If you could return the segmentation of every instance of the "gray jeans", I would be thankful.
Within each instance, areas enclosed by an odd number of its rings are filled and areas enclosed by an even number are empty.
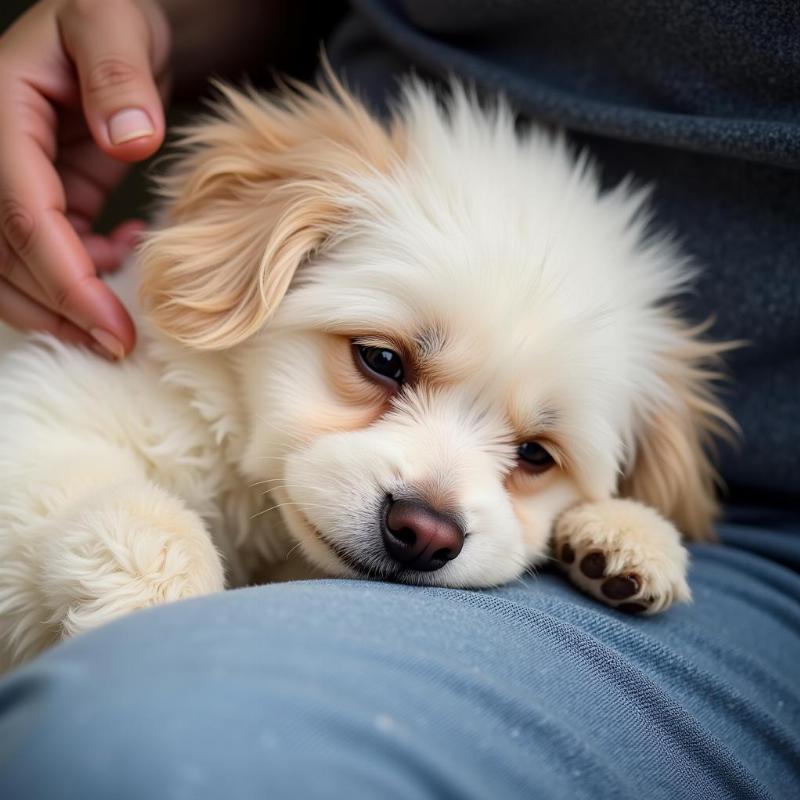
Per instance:
[[[691,580],[696,601],[655,618],[631,618],[582,597],[558,576],[545,573],[494,591],[473,592],[354,581],[299,582],[242,590],[140,613],[59,647],[0,682],[0,797],[4,800],[93,800],[287,798],[614,798],[795,798],[800,784],[800,521],[777,518],[724,526],[725,546],[694,546]]]

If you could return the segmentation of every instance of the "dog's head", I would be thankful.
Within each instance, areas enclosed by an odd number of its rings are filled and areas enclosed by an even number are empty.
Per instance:
[[[519,135],[510,111],[501,103],[487,111],[458,86],[444,105],[421,85],[411,85],[391,125],[382,126],[345,90],[295,92],[273,100],[226,90],[224,103],[185,137],[186,152],[166,182],[166,224],[145,246],[143,296],[153,321],[164,332],[193,348],[231,349],[241,372],[250,429],[241,467],[248,478],[270,485],[288,528],[311,560],[331,574],[367,574],[451,586],[482,586],[507,581],[544,555],[555,516],[574,502],[626,493],[655,506],[694,536],[707,535],[714,507],[712,471],[702,449],[707,436],[724,417],[709,392],[707,362],[716,354],[664,304],[687,283],[686,263],[670,240],[646,233],[645,194],[626,185],[602,194],[591,164],[572,155],[562,140],[535,130]]]

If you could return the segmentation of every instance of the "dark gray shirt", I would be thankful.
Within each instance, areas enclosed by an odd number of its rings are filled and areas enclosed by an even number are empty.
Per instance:
[[[722,449],[722,470],[732,498],[800,504],[800,127],[800,5],[792,0],[627,1],[561,0],[354,0],[352,14],[340,25],[328,47],[333,62],[363,94],[380,108],[401,74],[410,69],[441,79],[453,73],[487,90],[504,92],[524,117],[565,127],[599,158],[608,185],[631,173],[654,185],[657,222],[676,231],[703,270],[695,293],[683,299],[687,316],[700,320],[714,314],[713,338],[749,340],[750,345],[728,357],[733,379],[724,398],[744,431],[739,447]]]

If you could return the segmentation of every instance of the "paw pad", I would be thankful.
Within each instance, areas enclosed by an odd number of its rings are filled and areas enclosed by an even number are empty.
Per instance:
[[[633,574],[628,575],[620,575],[608,578],[601,586],[601,590],[606,597],[617,600],[630,598],[639,592],[640,584],[638,577]]]
[[[580,562],[580,570],[587,577],[595,579],[603,576],[606,568],[606,560],[605,555],[601,552],[593,552],[586,555]]]
[[[583,587],[596,596],[601,593],[606,600],[617,601],[625,601],[638,595],[642,588],[642,579],[636,573],[606,575],[607,557],[602,551],[595,550],[588,553],[581,558],[577,566],[583,578],[582,582],[589,585]],[[609,603],[616,609],[626,613],[637,614],[647,611],[655,599],[651,597],[640,597],[638,602]],[[560,550],[560,559],[570,573],[577,557],[575,552],[569,543],[564,543]]]

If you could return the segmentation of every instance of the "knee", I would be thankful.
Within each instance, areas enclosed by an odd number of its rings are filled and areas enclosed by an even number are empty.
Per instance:
[[[79,663],[65,659],[55,660],[45,657],[6,678],[0,685],[0,798],[77,799],[116,798],[120,800],[182,796],[178,785],[192,776],[174,770],[171,765],[180,764],[181,748],[187,742],[174,739],[162,698],[148,692],[146,675],[137,681],[123,680],[113,668],[104,675],[102,662],[94,669],[86,669]]]

